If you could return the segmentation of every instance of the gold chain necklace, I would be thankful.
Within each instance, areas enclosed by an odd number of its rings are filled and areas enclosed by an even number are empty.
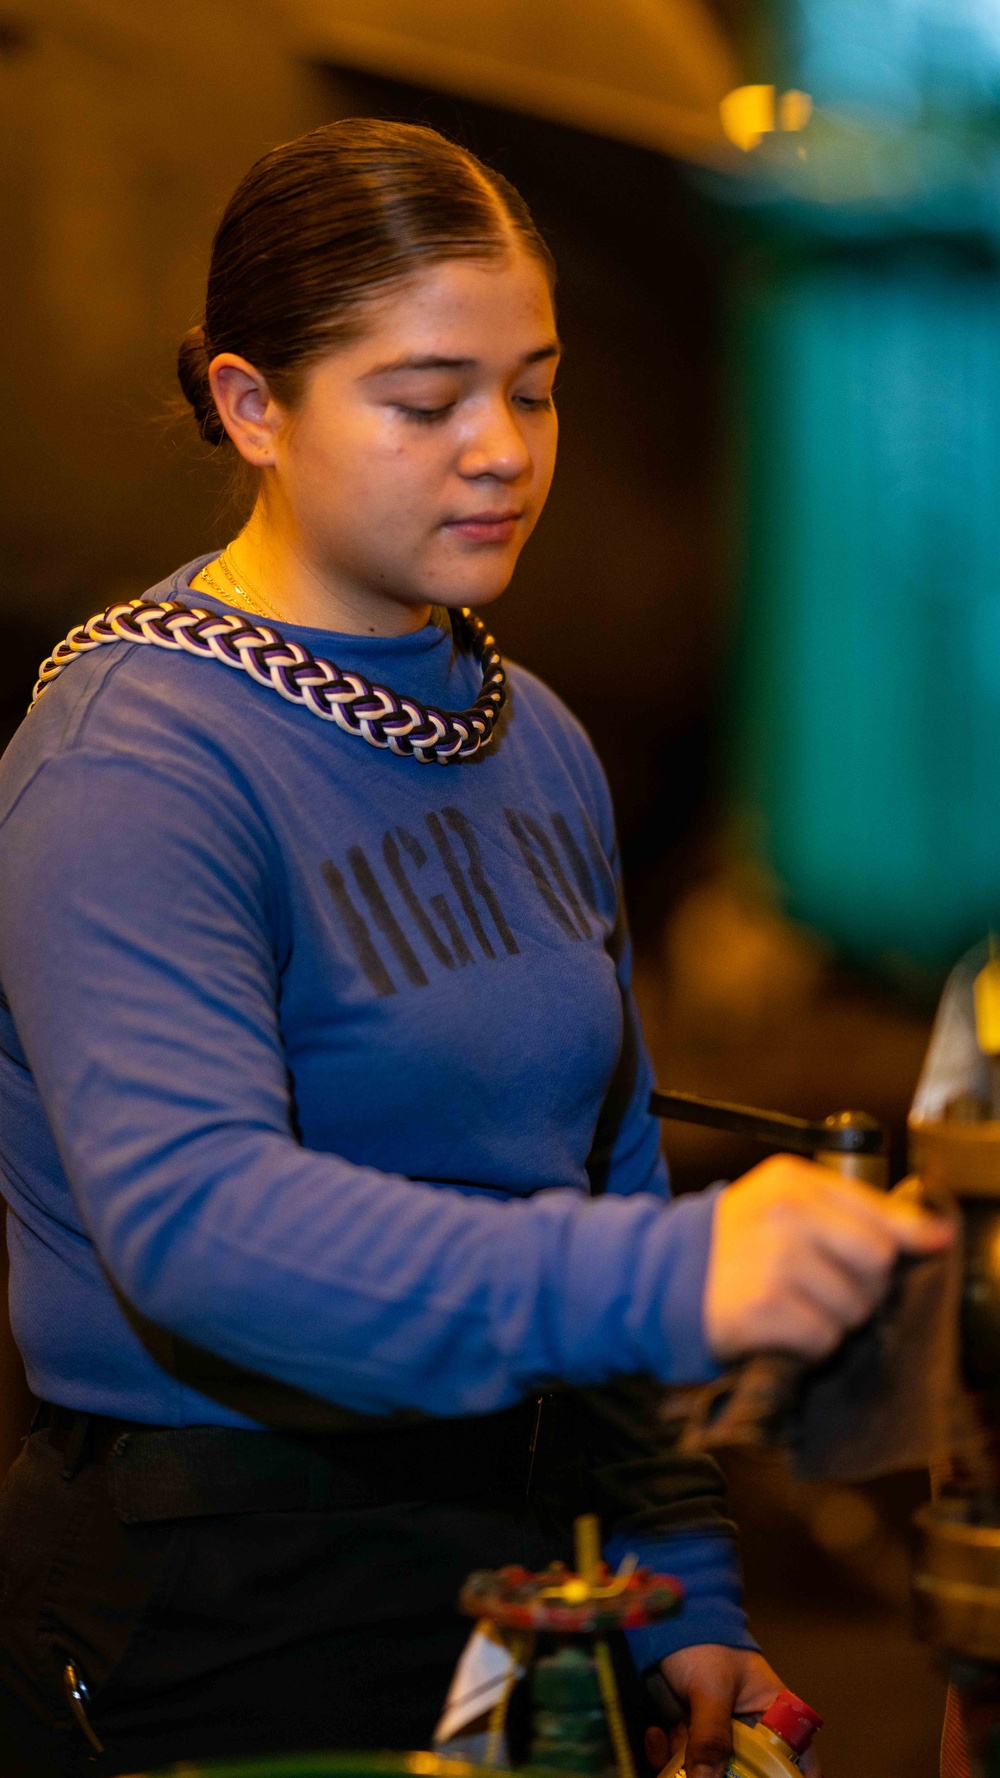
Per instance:
[[[207,566],[200,571],[202,576],[224,602],[230,603],[232,593],[252,611],[265,613],[281,621],[289,621],[285,614],[268,602],[247,583],[247,591],[240,583],[229,559],[229,546],[227,546],[211,566],[220,569],[229,585],[230,591],[223,588]]]

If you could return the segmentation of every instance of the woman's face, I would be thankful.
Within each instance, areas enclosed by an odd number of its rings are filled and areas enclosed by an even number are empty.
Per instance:
[[[496,260],[451,260],[432,265],[373,307],[363,336],[319,361],[308,376],[300,406],[273,433],[273,467],[264,475],[269,516],[278,519],[280,507],[320,572],[355,595],[388,597],[410,604],[483,605],[504,591],[547,497],[555,462],[558,424],[551,394],[559,353],[551,295],[543,270],[520,249]]]

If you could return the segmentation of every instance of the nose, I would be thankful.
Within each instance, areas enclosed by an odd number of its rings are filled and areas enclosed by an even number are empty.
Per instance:
[[[493,478],[505,482],[517,481],[530,469],[532,460],[530,450],[518,424],[518,418],[506,399],[499,398],[484,403],[476,412],[464,441],[458,466],[459,472],[465,479]]]

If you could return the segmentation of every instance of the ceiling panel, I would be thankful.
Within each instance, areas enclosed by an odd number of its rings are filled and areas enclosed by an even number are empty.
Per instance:
[[[740,81],[733,53],[716,21],[699,0],[277,0],[300,54],[510,107],[675,154],[711,159],[726,152],[717,109],[722,96]]]

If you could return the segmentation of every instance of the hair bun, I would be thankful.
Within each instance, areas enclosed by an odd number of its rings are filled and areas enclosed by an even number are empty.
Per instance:
[[[204,326],[199,324],[189,329],[182,341],[178,352],[177,373],[182,390],[191,407],[202,438],[210,445],[217,446],[225,442],[228,436],[222,423],[213,397],[208,373],[210,360]]]

